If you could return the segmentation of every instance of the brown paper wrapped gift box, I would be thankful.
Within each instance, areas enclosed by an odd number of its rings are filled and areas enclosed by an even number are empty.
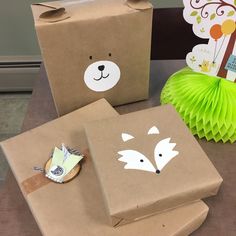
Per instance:
[[[43,234],[52,236],[65,235],[74,235],[75,233],[79,235],[92,235],[96,236],[115,235],[156,235],[157,233],[163,236],[172,235],[188,235],[200,226],[205,219],[208,211],[208,207],[203,202],[199,201],[165,213],[151,217],[141,221],[121,227],[115,228],[108,225],[108,221],[103,202],[101,191],[98,184],[90,157],[88,156],[78,177],[68,184],[61,185],[50,182],[47,183],[33,192],[27,194],[22,186],[26,179],[30,179],[37,174],[32,170],[33,166],[42,166],[45,162],[50,154],[53,147],[64,142],[69,146],[78,148],[82,150],[88,149],[83,128],[84,123],[92,120],[113,117],[118,115],[108,103],[104,99],[92,104],[44,125],[24,133],[1,143],[2,148],[8,160],[19,185],[32,212]]]
[[[219,174],[177,113],[171,105],[165,105],[112,118],[93,122],[85,125],[86,134],[88,141],[90,151],[105,200],[105,204],[113,226],[117,226],[135,221],[149,215],[179,206],[186,203],[214,195],[218,192],[222,179]],[[166,164],[162,170],[162,163]],[[173,155],[173,159],[169,158]]]
[[[113,105],[123,104],[148,98],[150,61],[150,55],[152,16],[152,5],[145,0],[136,1],[114,0],[97,0],[95,1],[79,1],[66,2],[55,2],[38,5],[32,5],[32,7],[36,30],[42,54],[46,68],[55,104],[59,115],[65,114],[80,107],[88,104],[101,98],[105,98]],[[112,84],[118,77],[120,78],[116,85]],[[85,83],[84,77],[88,79],[88,83]],[[109,86],[106,82],[114,85],[114,87]],[[63,12],[64,7],[66,12]]]

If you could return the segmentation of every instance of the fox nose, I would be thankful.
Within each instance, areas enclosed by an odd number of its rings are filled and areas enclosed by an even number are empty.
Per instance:
[[[160,174],[160,170],[157,169],[156,172],[156,174]]]
[[[104,65],[100,65],[99,67],[98,65],[98,70],[101,71],[102,71],[106,68],[105,67]]]

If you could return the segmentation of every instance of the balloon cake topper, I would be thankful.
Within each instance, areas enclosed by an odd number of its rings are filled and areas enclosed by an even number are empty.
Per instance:
[[[194,71],[224,78],[231,81],[236,81],[236,47],[235,43],[236,33],[236,0],[183,0],[185,6],[183,15],[187,22],[193,25],[193,30],[194,34],[201,38],[209,39],[208,44],[200,44],[195,46],[189,54],[188,52],[186,59],[188,66],[194,70]]]

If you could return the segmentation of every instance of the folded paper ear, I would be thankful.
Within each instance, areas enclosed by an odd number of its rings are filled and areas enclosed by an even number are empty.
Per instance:
[[[35,7],[40,8],[36,10],[41,12],[40,13],[38,17],[38,20],[51,23],[62,21],[66,19],[71,17],[71,16],[61,4],[57,2],[51,2],[49,3],[41,3],[31,4]],[[148,9],[152,8],[152,4],[147,0],[126,0],[126,2],[125,2],[129,7],[133,9],[140,10]],[[80,3],[78,0],[78,4]]]
[[[131,8],[133,9],[140,10],[148,9],[152,8],[152,4],[148,1],[150,0],[126,0],[127,5]]]
[[[33,4],[34,6],[38,6],[46,9],[39,15],[39,20],[42,21],[51,23],[60,21],[64,20],[71,17],[70,16],[66,11],[65,8],[61,6],[58,4],[40,3],[36,3],[38,4]]]

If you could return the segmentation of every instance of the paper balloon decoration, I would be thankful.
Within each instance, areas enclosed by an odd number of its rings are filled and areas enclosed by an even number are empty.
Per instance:
[[[179,113],[194,135],[198,135],[199,139],[204,137],[208,140],[227,142],[228,141],[232,143],[236,141],[236,84],[221,78],[213,76],[207,76],[204,74],[195,72],[189,68],[184,68],[170,77],[163,89],[161,95],[161,104],[172,104]]]
[[[236,46],[235,42],[236,38],[235,24],[236,20],[236,0],[229,0],[225,1],[219,0],[183,0],[184,6],[184,10],[183,14],[186,21],[191,24],[194,34],[203,39],[208,39],[208,43],[195,45],[192,50],[192,51],[187,54],[186,59],[187,65],[195,71],[204,73],[211,76],[217,76],[232,81],[236,81],[236,70],[231,65],[232,60],[229,59],[232,54],[236,57]]]
[[[217,41],[217,40],[221,38],[223,34],[221,29],[221,25],[217,24],[216,24],[212,26],[210,30],[210,34],[213,39]]]
[[[235,30],[236,27],[235,24],[234,20],[227,20],[223,22],[221,28],[221,30],[224,35],[228,35],[232,34]]]

